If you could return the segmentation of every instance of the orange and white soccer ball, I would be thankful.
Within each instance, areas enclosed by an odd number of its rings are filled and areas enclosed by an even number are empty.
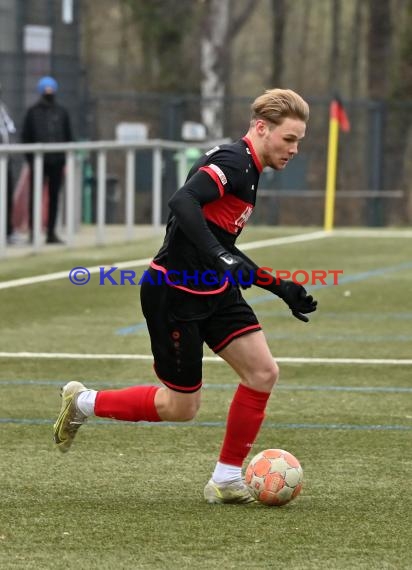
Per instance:
[[[287,451],[280,449],[266,449],[255,456],[250,462],[246,470],[245,477],[245,481],[253,497],[257,500],[269,506],[279,506],[284,505],[297,497],[302,488],[303,476],[303,470],[297,458]]]

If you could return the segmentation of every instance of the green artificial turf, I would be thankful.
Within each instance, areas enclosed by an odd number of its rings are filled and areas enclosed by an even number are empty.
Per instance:
[[[281,362],[281,379],[270,400],[264,425],[250,456],[268,447],[287,449],[300,459],[304,472],[304,488],[297,499],[284,507],[206,505],[202,493],[219,453],[228,406],[237,383],[235,374],[223,362],[205,361],[202,407],[196,419],[186,424],[142,425],[92,419],[79,433],[70,453],[62,456],[52,445],[52,425],[59,408],[59,388],[66,380],[77,379],[96,389],[154,382],[149,340],[139,305],[139,286],[100,286],[93,274],[89,284],[78,288],[65,279],[0,291],[0,352],[22,352],[144,355],[142,360],[74,358],[1,357],[0,366],[0,568],[27,570],[213,569],[368,570],[382,569],[405,570],[412,568],[411,525],[412,368],[411,364]],[[320,305],[308,325],[295,320],[282,302],[255,287],[245,293],[262,322],[272,353],[278,357],[390,359],[412,359],[412,324],[410,247],[408,239],[334,237],[249,251],[257,263],[283,269],[343,269],[345,280],[338,286],[311,288]],[[76,265],[104,265],[153,255],[155,240],[129,245],[48,255],[0,262],[1,280],[64,270]],[[243,242],[279,235],[279,230],[251,228]]]

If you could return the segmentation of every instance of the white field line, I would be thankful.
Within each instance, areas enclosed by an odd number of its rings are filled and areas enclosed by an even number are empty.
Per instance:
[[[366,228],[364,229],[338,229],[331,232],[321,231],[254,241],[242,244],[239,248],[245,251],[278,245],[283,245],[325,238],[326,237],[351,237],[356,238],[360,237],[381,238],[412,238],[412,230],[371,230]],[[71,267],[69,270],[0,282],[0,290],[4,289],[47,282],[67,278]],[[145,258],[147,259],[133,260],[117,263],[116,266],[120,269],[147,266],[153,258]],[[87,268],[91,274],[99,273],[101,265]]]
[[[332,234],[322,231],[275,238],[245,243],[239,247],[243,250],[247,250],[299,242],[309,241],[323,238]],[[0,282],[0,290],[52,281],[61,279],[68,278],[70,269],[64,271],[23,278]],[[153,258],[146,258],[142,259],[126,261],[114,264],[117,268],[122,269],[126,268],[148,266]],[[90,274],[99,273],[101,265],[87,268]]]
[[[70,269],[62,271],[30,277],[11,280],[3,282],[0,282],[0,290],[4,289],[47,282],[61,279],[68,278]],[[152,257],[138,260],[116,263],[116,267],[122,269],[133,266],[133,267],[146,266],[152,261]],[[103,265],[98,266],[94,266],[87,268],[90,274],[98,273]]]
[[[63,359],[72,360],[76,359],[85,360],[129,360],[152,361],[153,355],[135,354],[107,354],[75,353],[56,353],[34,352],[0,352],[0,358],[39,359]],[[281,363],[300,364],[336,364],[351,365],[355,364],[366,365],[412,365],[412,359],[378,359],[356,358],[348,358],[286,357],[276,357],[276,361]],[[225,361],[217,356],[204,356],[203,361],[209,362],[220,363]]]
[[[257,249],[266,247],[270,247],[274,245],[282,245],[301,242],[310,241],[332,236],[331,232],[321,231],[316,232],[287,236],[256,241],[240,244],[239,249],[246,251],[253,249]]]
[[[360,238],[358,237],[367,238],[412,238],[412,230],[396,229],[367,229],[369,228],[361,229],[363,228],[350,229],[344,228],[346,229],[337,229],[333,230],[333,236],[340,237],[351,238],[349,237]]]

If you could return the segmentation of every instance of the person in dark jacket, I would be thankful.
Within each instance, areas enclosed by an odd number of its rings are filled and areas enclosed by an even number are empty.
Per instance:
[[[66,109],[56,102],[56,93],[58,89],[58,85],[55,79],[51,77],[42,77],[37,84],[37,90],[40,95],[40,99],[28,109],[24,118],[22,132],[22,143],[54,143],[69,142],[73,140],[70,118]],[[65,164],[65,153],[44,153],[44,178],[47,179],[49,190],[49,207],[47,233],[47,243],[57,244],[63,243],[55,233],[60,189],[62,184]],[[29,225],[32,238],[33,210],[33,168],[34,154],[26,154],[30,169]]]

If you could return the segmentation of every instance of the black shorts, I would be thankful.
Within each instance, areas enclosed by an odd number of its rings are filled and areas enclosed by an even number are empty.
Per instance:
[[[204,342],[216,353],[222,350],[235,338],[262,329],[252,309],[243,298],[238,288],[230,286],[226,291],[217,295],[197,295],[184,292],[166,284],[154,285],[146,281],[141,285],[141,301],[143,313],[146,319],[151,341],[155,372],[161,381],[172,390],[185,393],[195,392],[202,387],[202,363]],[[157,283],[157,271],[150,269],[154,282]]]

